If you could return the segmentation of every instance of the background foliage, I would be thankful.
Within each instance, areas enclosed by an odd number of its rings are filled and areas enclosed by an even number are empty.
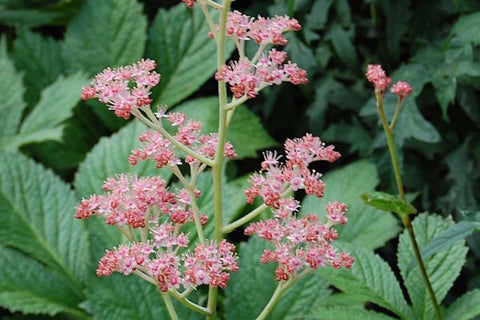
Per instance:
[[[400,228],[394,217],[361,204],[359,194],[376,189],[395,192],[385,141],[375,113],[372,90],[363,77],[368,63],[381,63],[394,80],[406,80],[413,86],[413,95],[407,99],[396,128],[395,137],[407,191],[412,193],[415,207],[438,215],[421,214],[414,222],[416,229],[429,231],[420,238],[422,247],[445,230],[456,220],[479,221],[480,198],[480,5],[474,0],[411,1],[379,0],[300,0],[236,1],[233,7],[254,15],[288,14],[298,19],[304,27],[300,33],[289,35],[287,49],[291,59],[308,71],[310,83],[299,88],[292,86],[271,87],[236,113],[229,139],[237,148],[240,160],[227,164],[228,222],[247,210],[242,193],[246,173],[258,169],[258,153],[265,148],[279,147],[281,142],[309,131],[336,145],[344,157],[334,166],[319,166],[320,172],[333,171],[326,176],[327,188],[326,198],[320,201],[307,197],[303,201],[304,212],[317,211],[329,198],[347,202],[351,221],[341,232],[341,239],[354,243],[357,260],[352,271],[345,271],[343,275],[325,270],[297,284],[284,298],[283,307],[276,309],[271,319],[296,319],[311,310],[311,317],[350,319],[353,311],[364,319],[392,319],[393,314],[430,320],[432,308],[424,303],[425,288],[413,288],[420,283],[418,270],[407,267],[412,257],[404,234],[395,240]],[[0,302],[4,319],[89,319],[153,319],[165,313],[154,289],[136,279],[117,276],[102,280],[94,276],[95,263],[105,250],[119,243],[120,235],[98,221],[81,222],[73,220],[73,209],[81,198],[100,190],[103,179],[116,173],[131,172],[141,175],[156,174],[153,165],[129,166],[126,159],[144,125],[120,120],[98,103],[79,101],[80,87],[103,68],[124,65],[146,57],[156,59],[163,80],[152,95],[156,102],[187,113],[205,123],[205,131],[215,130],[216,84],[212,77],[216,67],[214,43],[206,37],[207,27],[199,10],[188,11],[179,1],[127,0],[0,0]],[[444,314],[451,319],[469,319],[479,313],[480,287],[480,241],[478,232],[467,238],[469,253],[460,238],[433,252],[426,264],[440,276],[433,283],[438,295],[449,307]],[[231,240],[240,242],[240,267],[222,301],[226,319],[253,317],[274,289],[272,270],[255,262],[265,244],[244,239],[240,232],[233,234]],[[211,182],[204,178],[202,210],[211,214],[208,200]],[[389,289],[359,271],[357,265],[379,275]],[[395,100],[386,99],[387,109],[393,112]],[[463,228],[462,237],[476,230]],[[249,286],[261,288],[253,295]],[[194,319],[194,315],[184,313],[183,318]],[[197,299],[203,301],[203,292],[198,292]],[[408,291],[411,300],[403,300]]]

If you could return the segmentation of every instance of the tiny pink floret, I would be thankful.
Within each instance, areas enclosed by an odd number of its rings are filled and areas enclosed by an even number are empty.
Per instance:
[[[380,92],[385,92],[386,88],[391,85],[392,80],[391,79],[391,78],[387,76],[381,65],[374,65],[370,64],[367,68],[366,76],[368,80],[368,81],[373,83],[375,88],[375,91]]]
[[[398,96],[400,100],[401,99],[402,99],[409,95],[412,91],[413,91],[411,87],[407,82],[403,81],[399,81],[391,88],[391,92]]]

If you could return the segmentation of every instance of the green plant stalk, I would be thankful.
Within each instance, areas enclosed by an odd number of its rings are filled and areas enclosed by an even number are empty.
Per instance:
[[[163,293],[163,291],[161,294],[171,319],[173,320],[177,320],[179,319],[177,315],[172,302],[169,295],[167,293]]]
[[[220,80],[218,83],[219,108],[218,142],[215,159],[212,167],[212,171],[214,192],[214,236],[215,240],[219,241],[223,238],[223,234],[222,230],[223,226],[222,193],[222,174],[224,158],[224,147],[226,135],[227,123],[227,112],[226,108],[227,102],[226,82]],[[224,0],[222,6],[219,19],[219,29],[217,45],[217,71],[225,64],[225,50],[226,28],[227,13],[229,12],[231,0]],[[218,293],[218,288],[210,286],[209,290],[207,307],[210,311],[212,315],[207,316],[207,320],[212,320],[216,319],[216,313]]]
[[[297,278],[290,278],[290,279],[284,282],[284,281],[279,282],[279,283],[276,289],[271,297],[269,301],[258,317],[257,316],[256,320],[264,320],[268,315],[274,308],[278,302],[284,292],[289,288],[296,282]]]
[[[397,154],[393,138],[392,131],[389,127],[385,114],[383,106],[383,93],[376,92],[375,95],[377,103],[377,108],[384,130],[391,159],[393,169],[398,191],[402,200],[406,200],[405,193],[398,163]],[[413,250],[424,281],[432,301],[437,319],[442,320],[442,317],[438,302],[436,298],[423,261],[421,256],[416,238],[408,215],[401,215],[400,217],[405,227],[408,231]]]

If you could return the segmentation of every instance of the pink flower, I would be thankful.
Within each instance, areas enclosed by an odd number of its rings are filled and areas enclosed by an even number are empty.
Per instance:
[[[151,88],[157,85],[160,80],[160,75],[154,71],[156,65],[154,61],[149,59],[143,59],[139,62],[131,65],[113,69],[108,68],[104,69],[102,73],[97,74],[91,85],[83,88],[81,98],[85,100],[89,99],[98,98],[100,102],[105,103],[118,117],[122,117],[128,119],[132,110],[146,106],[151,104],[150,93]]]
[[[380,92],[385,92],[386,88],[391,85],[392,79],[387,76],[385,72],[382,68],[381,65],[373,65],[369,64],[367,68],[366,76],[368,80],[368,81],[373,83],[375,88],[375,91]]]
[[[224,81],[228,83],[235,98],[239,98],[245,95],[249,98],[254,98],[260,90],[269,85],[275,84],[278,85],[284,82],[290,82],[297,85],[307,83],[306,71],[300,68],[295,64],[290,62],[283,64],[287,56],[285,52],[272,49],[268,54],[261,57],[257,63],[253,64],[246,58],[236,62],[232,62],[229,66],[224,66],[216,73],[215,78],[219,81]]]
[[[404,97],[405,97],[409,95],[413,90],[412,89],[408,83],[403,81],[399,81],[391,88],[391,92],[397,95],[401,101]]]
[[[186,5],[189,9],[190,8],[194,6],[196,0],[182,0]]]

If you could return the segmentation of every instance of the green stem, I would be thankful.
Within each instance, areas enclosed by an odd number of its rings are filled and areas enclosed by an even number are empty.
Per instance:
[[[173,291],[169,291],[170,294],[181,303],[190,309],[198,313],[205,315],[210,315],[211,313],[208,309],[199,305],[194,303],[181,295],[177,292],[172,290]]]
[[[177,320],[179,319],[177,315],[174,307],[169,295],[166,293],[162,292],[161,294],[166,306],[166,307],[171,319],[173,320]]]
[[[72,316],[77,319],[86,320],[93,320],[94,318],[90,315],[80,310],[72,309],[67,309],[69,310],[65,310],[65,313]]]
[[[205,240],[201,223],[200,218],[199,210],[194,192],[193,190],[189,189],[187,189],[188,191],[191,204],[191,209],[192,207],[194,217],[194,221],[198,237],[201,244],[205,244]]]
[[[241,218],[229,224],[222,229],[222,232],[226,234],[231,232],[235,229],[243,225],[256,217],[268,208],[265,204],[260,205],[260,206],[253,210],[249,213]]]
[[[392,120],[389,126],[389,130],[392,132],[393,132],[398,116],[401,108],[402,100],[403,99],[398,99],[398,101],[394,115]]]
[[[274,308],[278,302],[282,294],[295,283],[296,279],[295,278],[291,278],[285,282],[283,281],[279,282],[279,283],[277,287],[266,306],[260,314],[256,319],[257,320],[261,320],[265,319],[268,315]]]
[[[402,178],[401,178],[397,155],[392,134],[392,131],[389,126],[386,118],[383,106],[383,93],[377,92],[375,94],[377,103],[377,107],[386,137],[396,182],[399,195],[402,200],[406,200],[406,198]],[[438,302],[436,298],[423,261],[420,252],[416,238],[408,215],[401,215],[402,222],[408,231],[415,257],[420,268],[423,280],[426,286],[432,301],[437,319],[442,320],[442,317]]]
[[[214,195],[214,236],[215,240],[220,241],[223,237],[222,229],[223,225],[222,194],[222,174],[224,158],[224,148],[226,132],[227,112],[226,108],[227,98],[226,83],[223,81],[218,81],[219,108],[218,143],[214,162],[212,168]],[[225,63],[225,51],[226,25],[227,17],[230,7],[231,0],[224,0],[222,6],[219,21],[219,29],[217,45],[217,69],[219,70]],[[207,307],[211,314],[206,318],[209,320],[216,320],[216,313],[218,293],[218,288],[210,286],[209,290]]]

